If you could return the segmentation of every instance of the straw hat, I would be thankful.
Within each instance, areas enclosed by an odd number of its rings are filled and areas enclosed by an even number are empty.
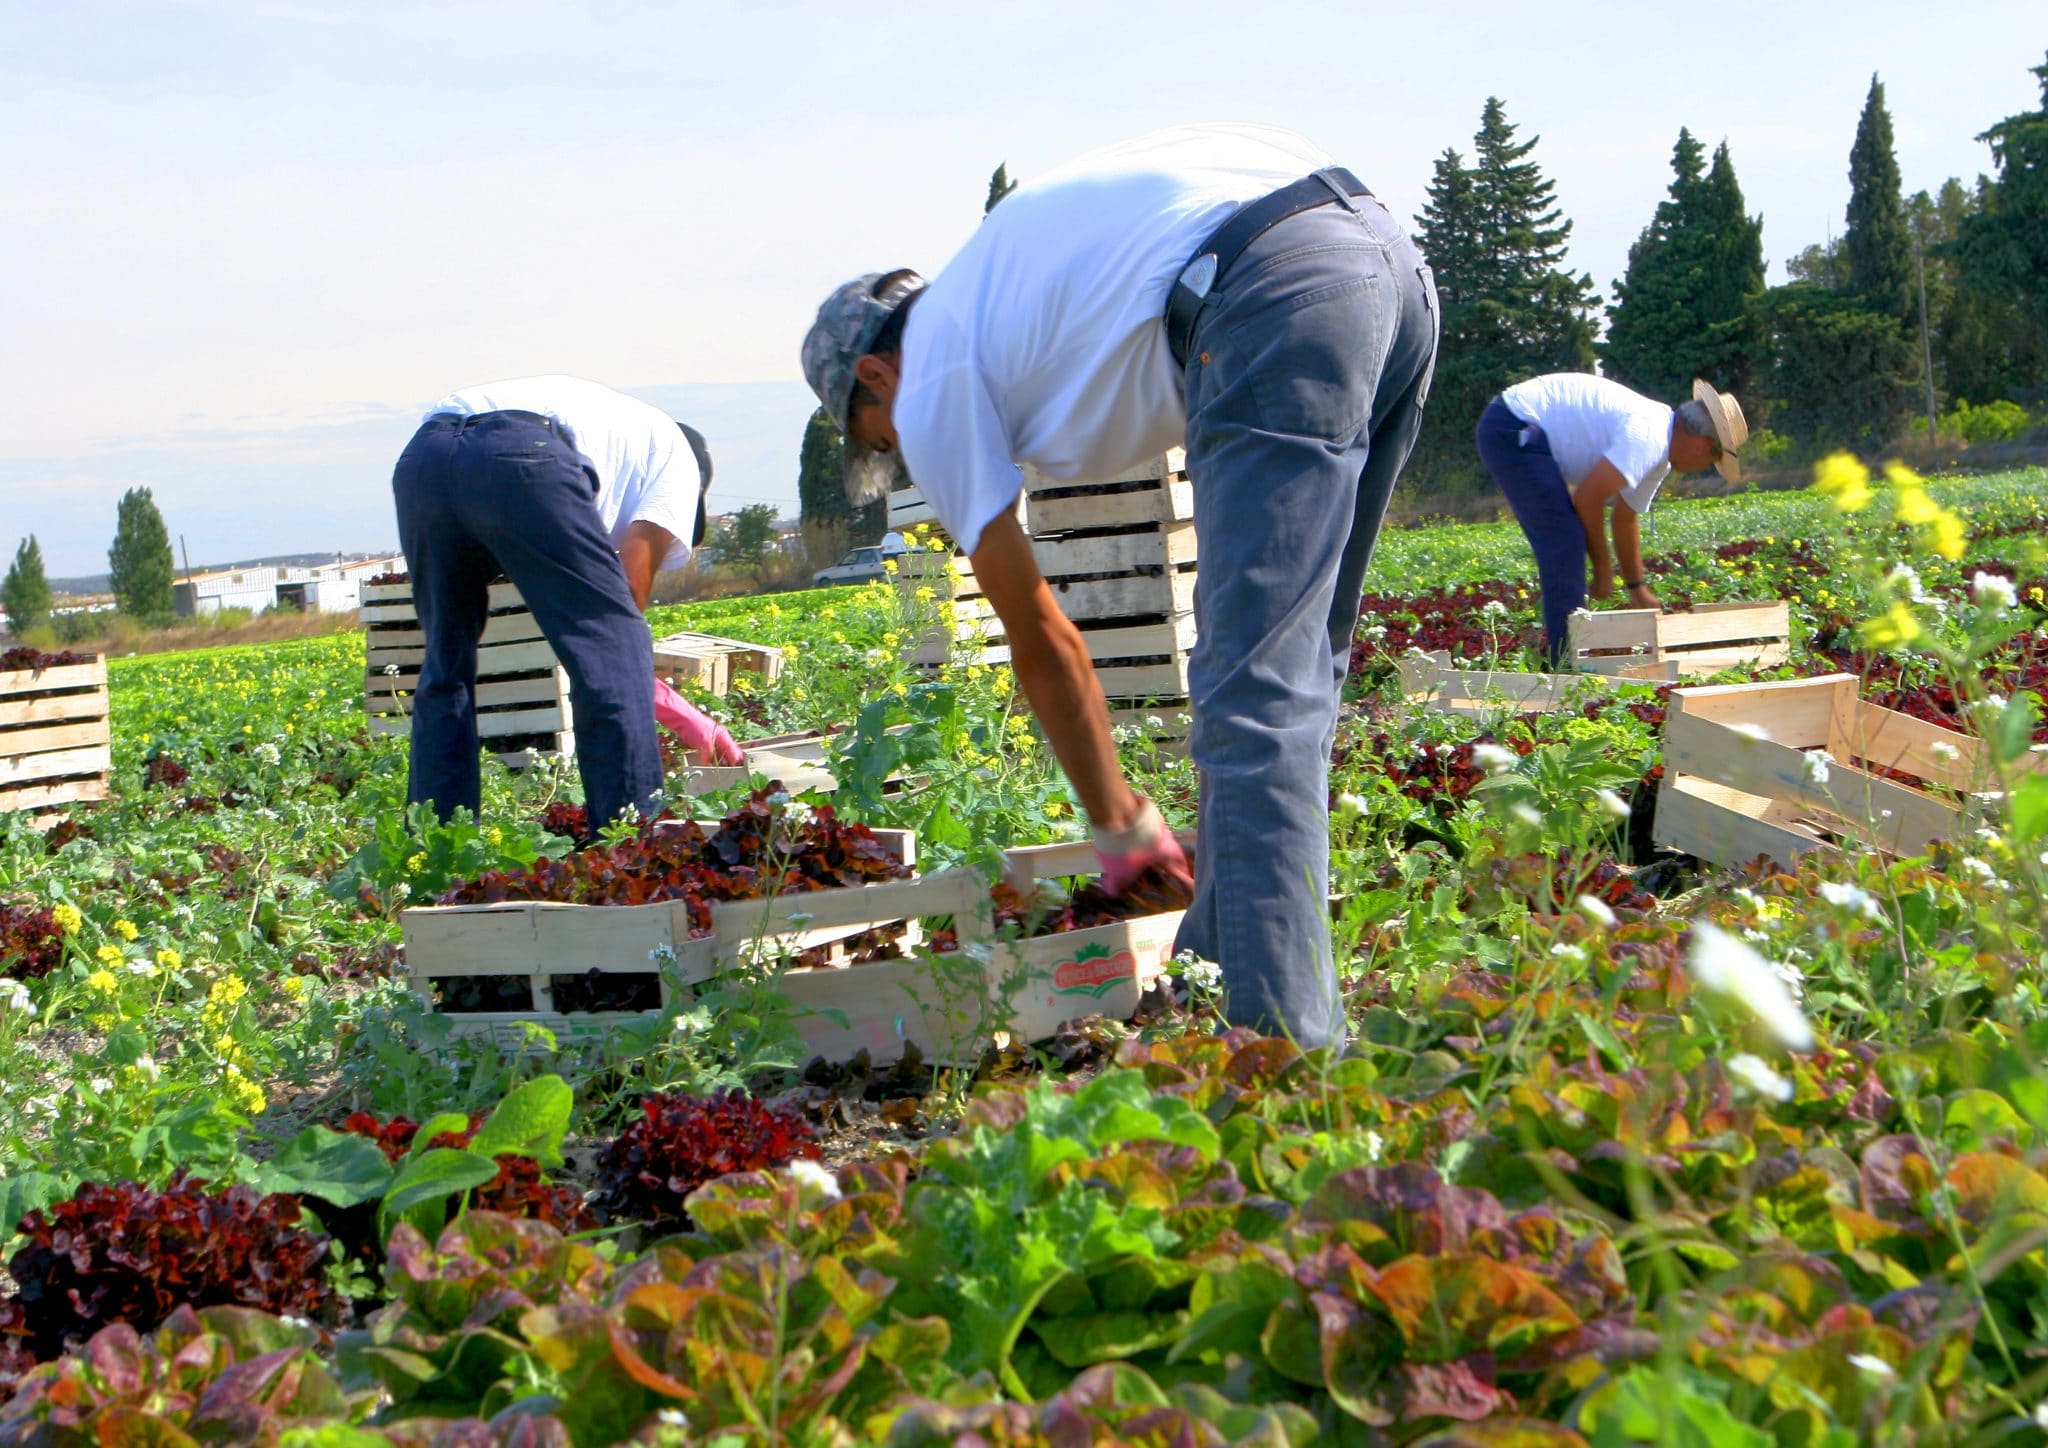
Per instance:
[[[1719,392],[1704,380],[1695,379],[1693,386],[1693,399],[1702,404],[1708,415],[1723,455],[1714,464],[1722,476],[1732,482],[1740,480],[1738,449],[1748,441],[1749,431],[1742,409],[1732,394]]]

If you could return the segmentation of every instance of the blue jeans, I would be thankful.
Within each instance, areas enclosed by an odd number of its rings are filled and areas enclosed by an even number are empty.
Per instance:
[[[1584,527],[1574,508],[1569,490],[1541,429],[1520,419],[1498,396],[1485,408],[1477,425],[1476,440],[1480,457],[1508,502],[1531,547],[1537,563],[1548,658],[1553,668],[1558,667],[1568,645],[1569,618],[1586,602],[1588,551]]]
[[[1435,356],[1438,322],[1432,274],[1392,216],[1373,199],[1358,198],[1294,215],[1266,231],[1231,266],[1195,324],[1186,374],[1187,445],[1199,543],[1198,638],[1190,660],[1193,758],[1201,780],[1196,892],[1176,944],[1221,965],[1230,1022],[1288,1035],[1305,1048],[1342,1043],[1346,1033],[1329,935],[1328,766],[1365,573],[1394,483],[1415,442]]]
[[[488,582],[502,571],[517,587],[571,679],[571,706],[589,825],[594,832],[632,804],[647,818],[660,809],[664,775],[654,723],[652,638],[593,505],[597,482],[563,434],[544,419],[521,413],[489,413],[470,418],[435,416],[421,426],[395,466],[393,485],[400,537],[426,644],[413,709],[409,801],[431,802],[444,821],[457,807],[479,812],[480,780],[475,694],[479,639],[488,621]]]

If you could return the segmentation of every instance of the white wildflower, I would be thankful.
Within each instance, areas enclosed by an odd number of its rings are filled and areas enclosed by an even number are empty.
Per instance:
[[[780,807],[788,804],[791,798],[790,794],[784,790],[777,790],[768,795],[765,802],[770,805]]]
[[[1613,790],[1601,788],[1594,791],[1594,799],[1603,811],[1617,820],[1626,820],[1631,816],[1631,810],[1629,804]]]
[[[2048,1400],[2037,1404],[2032,1414],[2032,1419],[2037,1426],[2048,1428]]]
[[[1817,750],[1803,754],[1802,772],[1806,783],[1815,787],[1824,787],[1829,783],[1832,759],[1826,750]]]
[[[663,1408],[657,1412],[656,1417],[657,1422],[664,1426],[679,1428],[687,1428],[690,1424],[687,1416],[682,1410],[673,1408]]]
[[[1587,960],[1586,952],[1582,947],[1574,943],[1560,942],[1552,946],[1550,953],[1553,957],[1568,963],[1583,965]]]
[[[1185,979],[1192,990],[1203,993],[1214,993],[1221,990],[1222,976],[1220,964],[1202,958],[1191,951],[1181,951],[1172,959],[1176,970]]]
[[[1610,928],[1617,924],[1618,918],[1613,910],[1603,901],[1591,895],[1581,894],[1575,902],[1575,907],[1581,915],[1593,923],[1606,928]]]
[[[1508,811],[1511,817],[1532,828],[1540,828],[1543,822],[1542,814],[1533,807],[1525,803],[1515,803]]]
[[[400,672],[399,666],[394,663],[385,665],[381,673],[388,677],[396,677]]]
[[[1988,862],[1973,856],[1966,856],[1959,862],[1963,868],[1986,882],[1995,881],[1998,877],[1997,872]]]
[[[2017,590],[2012,580],[1978,570],[1972,580],[1972,599],[1979,605],[1989,608],[1994,612],[2003,612],[2016,607],[2018,599]]]
[[[1895,565],[1886,576],[1885,583],[1896,588],[1916,603],[1927,603],[1932,601],[1926,592],[1922,581],[1916,570],[1902,562]]]
[[[1824,882],[1818,888],[1818,893],[1830,904],[1842,909],[1861,914],[1873,920],[1881,918],[1881,910],[1876,900],[1870,893],[1855,885]]]
[[[1695,921],[1692,926],[1693,940],[1687,961],[1693,978],[1703,990],[1729,998],[1742,1005],[1786,1048],[1797,1051],[1811,1051],[1817,1043],[1811,1028],[1781,973],[1752,948],[1705,921]]]
[[[87,1083],[88,1089],[96,1095],[102,1095],[112,1090],[115,1082],[109,1077],[97,1076],[90,1079]]]
[[[1385,1143],[1380,1134],[1373,1130],[1368,1129],[1365,1135],[1363,1143],[1367,1153],[1368,1160],[1374,1162],[1381,1160],[1384,1150]]]
[[[1482,617],[1492,620],[1506,620],[1509,616],[1509,611],[1505,604],[1498,600],[1489,600],[1480,611]]]
[[[281,763],[281,753],[276,744],[270,741],[264,741],[257,744],[252,752],[259,761],[270,766],[275,766]]]
[[[36,1011],[25,982],[11,978],[0,977],[0,1013],[17,1012],[32,1016]]]
[[[1340,810],[1362,815],[1368,811],[1367,801],[1361,796],[1352,792],[1346,792],[1338,794],[1337,803]]]
[[[650,949],[647,954],[648,962],[660,965],[669,965],[674,963],[677,957],[675,949],[672,944],[660,944]]]
[[[1935,741],[1928,746],[1930,755],[1937,760],[1944,762],[1954,762],[1960,758],[1961,752],[1957,746],[1945,742]]]
[[[152,1055],[144,1054],[134,1064],[134,1068],[146,1081],[154,1082],[161,1078],[161,1068]]]
[[[1729,1058],[1726,1063],[1727,1072],[1733,1080],[1761,1097],[1781,1102],[1790,1101],[1795,1093],[1792,1083],[1778,1073],[1759,1057],[1749,1053],[1739,1053]]]
[[[877,648],[867,650],[863,657],[865,662],[871,665],[877,665],[889,663],[890,655],[883,650]]]
[[[1513,751],[1492,743],[1479,743],[1473,746],[1473,762],[1490,775],[1498,775],[1514,768],[1520,758]]]
[[[814,1161],[800,1159],[790,1163],[785,1170],[799,1187],[799,1196],[806,1206],[817,1206],[839,1198],[841,1193],[836,1177],[832,1172]]]
[[[1887,1361],[1869,1354],[1855,1353],[1848,1356],[1847,1362],[1861,1371],[1878,1378],[1891,1378],[1896,1376],[1896,1371]]]

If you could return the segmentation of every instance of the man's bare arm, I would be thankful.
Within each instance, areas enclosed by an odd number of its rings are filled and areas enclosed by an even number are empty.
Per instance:
[[[1029,540],[1014,515],[1006,512],[987,525],[971,558],[976,578],[1004,626],[1014,673],[1046,737],[1095,828],[1112,832],[1129,826],[1137,817],[1142,803],[1125,780],[1115,751],[1106,705],[1084,638],[1059,608],[1036,563]]]
[[[1611,463],[1603,459],[1581,480],[1572,493],[1573,506],[1585,535],[1593,576],[1590,592],[1594,598],[1606,598],[1611,594],[1613,585],[1613,566],[1609,550],[1603,516],[1609,504],[1626,487],[1626,481]]]
[[[618,551],[635,604],[644,613],[649,604],[655,575],[674,543],[674,535],[657,525],[647,521],[636,521],[629,524],[626,536]]]

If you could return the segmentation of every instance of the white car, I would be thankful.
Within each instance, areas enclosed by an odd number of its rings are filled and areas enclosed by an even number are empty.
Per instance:
[[[888,576],[883,564],[887,559],[897,557],[908,551],[901,534],[887,533],[880,543],[854,548],[834,564],[816,573],[813,578],[814,586],[880,581]]]

